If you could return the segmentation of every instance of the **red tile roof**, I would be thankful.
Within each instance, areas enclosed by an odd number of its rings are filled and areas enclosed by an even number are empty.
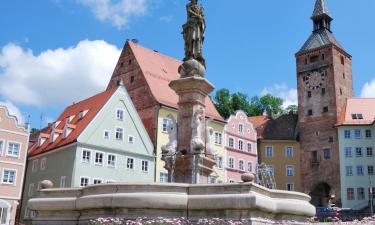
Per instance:
[[[341,115],[338,123],[337,126],[348,125],[370,125],[374,123],[375,123],[375,98],[353,98],[347,100],[345,108],[342,112],[342,115]],[[353,114],[357,114],[355,115],[361,114],[362,118],[355,119],[354,120],[352,116]]]
[[[129,41],[128,43],[131,49],[134,54],[155,99],[160,103],[174,108],[178,108],[178,95],[169,87],[169,83],[173,80],[179,79],[180,77],[178,70],[179,66],[183,63],[181,61],[159,53]],[[208,96],[205,101],[206,105],[206,115],[220,121],[225,121],[222,117],[218,112]]]
[[[254,117],[249,117],[249,119],[253,125],[256,131],[257,131],[257,135],[258,139],[264,138],[263,137],[264,130],[266,126],[266,125],[269,120],[268,116],[252,116]]]
[[[38,146],[38,140],[30,147],[29,152],[29,157],[35,156],[44,153],[51,151],[63,146],[76,142],[79,136],[93,119],[108,100],[117,89],[117,87],[103,92],[82,101],[74,104],[66,108],[62,114],[60,115],[55,123],[42,131],[39,135],[41,137],[47,138],[45,142],[40,146]],[[63,132],[64,128],[67,124],[69,128],[73,131],[65,138]],[[47,134],[52,134],[53,130],[60,135],[58,137],[54,142],[50,141],[53,136]],[[81,119],[80,117],[80,112],[87,112]],[[74,118],[68,124],[68,117]]]

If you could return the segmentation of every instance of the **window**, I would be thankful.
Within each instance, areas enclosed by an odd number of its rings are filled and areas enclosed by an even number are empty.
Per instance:
[[[267,172],[269,176],[274,176],[274,169],[272,165],[268,165],[267,168]]]
[[[116,165],[116,156],[111,154],[108,154],[107,157],[107,163],[108,167],[110,167],[114,168]]]
[[[366,132],[366,138],[371,138],[372,136],[372,131],[370,130],[366,130],[365,134]]]
[[[120,121],[123,121],[124,117],[124,111],[120,109],[118,109],[116,113],[116,119]]]
[[[33,196],[34,192],[34,187],[35,187],[34,183],[31,183],[29,186],[28,192],[28,196],[31,197]]]
[[[362,120],[363,118],[363,114],[358,114],[354,113],[353,115],[352,113],[352,119],[355,120]]]
[[[248,163],[248,172],[251,173],[252,173],[252,162],[248,162],[247,165]]]
[[[286,190],[289,191],[294,191],[294,184],[290,183],[289,183],[285,186],[287,186]]]
[[[116,140],[121,140],[122,142],[123,138],[123,128],[116,128]]]
[[[266,147],[266,157],[273,157],[273,147]]]
[[[373,155],[373,148],[371,147],[367,147],[366,152],[367,152],[367,156],[370,157],[374,156]]]
[[[321,89],[321,94],[324,95],[325,95],[326,91],[326,89],[324,88]]]
[[[33,159],[32,166],[32,172],[37,172],[38,170],[38,163],[39,163],[38,159],[34,160]]]
[[[130,78],[130,82],[133,83],[134,81],[134,76],[131,76]]]
[[[354,132],[354,135],[356,139],[360,139],[361,137],[361,130],[360,129],[356,129]]]
[[[343,79],[347,78],[346,77],[344,72],[343,75]]]
[[[223,158],[219,156],[217,156],[216,159],[216,167],[220,169],[224,168],[223,167]]]
[[[349,158],[352,157],[352,148],[350,147],[346,147],[345,150],[345,157]]]
[[[356,169],[358,177],[359,176],[363,176],[364,174],[364,170],[363,166],[357,166]]]
[[[41,171],[46,169],[46,167],[47,159],[45,158],[44,157],[41,161],[40,169]]]
[[[0,206],[0,224],[4,225],[8,223],[7,219],[8,220],[9,209],[6,205],[4,206]]]
[[[102,166],[103,164],[103,158],[104,154],[100,152],[95,152],[95,165],[99,165]]]
[[[243,124],[239,124],[238,131],[239,133],[243,133]]]
[[[334,139],[331,135],[329,138],[329,142],[332,143],[334,142]]]
[[[16,174],[16,170],[7,169],[3,169],[3,172],[2,183],[7,184],[13,184],[11,185],[15,184]]]
[[[354,188],[347,188],[347,200],[354,200]]]
[[[4,141],[2,140],[0,140],[0,156],[2,156],[3,152]]]
[[[218,132],[215,132],[215,144],[217,144],[221,145],[222,143],[222,133]]]
[[[168,183],[168,173],[160,172],[160,182],[163,183]]]
[[[358,147],[356,149],[356,157],[362,157],[362,148]]]
[[[325,59],[325,54],[321,54],[323,55],[321,57],[323,62]]]
[[[346,176],[353,176],[353,167],[351,166],[346,166]]]
[[[244,167],[244,161],[243,160],[239,160],[239,170],[244,171],[245,170]]]
[[[361,188],[357,188],[357,196],[358,200],[364,200],[365,198],[365,192],[363,187],[359,187]]]
[[[148,161],[142,160],[142,172],[148,172]]]
[[[235,183],[235,181],[233,180],[229,180],[229,183]]]
[[[311,98],[312,97],[312,93],[313,92],[309,91],[307,93],[308,98]]]
[[[351,134],[350,130],[345,130],[344,133],[344,138],[346,139],[350,139],[351,138]]]
[[[85,163],[90,163],[91,155],[91,151],[85,150],[83,150],[82,153],[82,162]]]
[[[327,113],[329,110],[328,106],[324,106],[326,107],[323,107],[323,113]]]
[[[103,180],[101,179],[94,179],[93,182],[93,184],[97,185],[98,184],[102,184],[103,182]]]
[[[330,159],[331,157],[331,149],[324,149],[324,159]]]
[[[19,156],[20,146],[21,145],[17,143],[13,143],[11,141],[8,145],[8,149],[7,154],[8,156],[17,157]]]
[[[313,115],[313,111],[311,110],[312,109],[308,110],[308,116],[312,116]]]
[[[169,131],[167,131],[169,123],[169,119],[165,118],[163,119],[162,128],[162,132],[166,133]]]
[[[127,158],[127,169],[129,169],[133,170],[134,168],[134,158]]]
[[[294,176],[294,166],[287,166],[286,172],[286,176],[291,177],[289,176]]]
[[[344,65],[345,64],[345,60],[343,56],[341,56],[341,64]]]
[[[311,56],[310,59],[310,63],[313,63],[319,61],[319,56],[315,55],[317,56]]]
[[[91,180],[87,177],[81,177],[80,180],[80,187],[85,187],[89,185],[89,180]]]
[[[368,189],[368,193],[370,197],[371,195],[372,199],[375,199],[375,188],[373,187],[369,188]]]
[[[104,130],[103,138],[106,140],[109,140],[110,138],[110,131],[106,130]]]
[[[243,141],[241,140],[238,141],[238,146],[239,150],[241,150],[242,152],[243,148]]]
[[[252,145],[253,144],[249,143],[247,145],[248,152],[251,153],[252,151]]]
[[[232,157],[230,157],[228,161],[228,167],[232,169],[236,168],[235,167],[235,165],[234,160],[236,160]]]
[[[60,188],[65,188],[66,186],[66,176],[62,176],[60,179]]]
[[[134,136],[129,135],[128,138],[128,143],[133,144],[134,144]]]
[[[208,184],[213,184],[217,183],[217,179],[215,177],[211,176],[209,176],[208,179]]]
[[[369,165],[367,168],[368,175],[373,175],[374,173],[374,166],[373,165]]]
[[[229,138],[229,147],[234,148],[234,139],[233,138]]]
[[[293,157],[293,147],[287,147],[285,150],[285,156],[288,157]]]

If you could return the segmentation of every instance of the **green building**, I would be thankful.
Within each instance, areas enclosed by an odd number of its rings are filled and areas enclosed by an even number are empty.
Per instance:
[[[120,85],[68,107],[59,117],[56,122],[40,132],[29,149],[27,171],[22,203],[21,216],[26,222],[33,214],[27,207],[27,201],[36,195],[41,186],[42,180],[49,180],[53,182],[55,188],[64,188],[81,187],[103,183],[122,182],[134,182],[138,183],[147,182],[153,182],[155,178],[155,162],[154,147],[132,102],[124,87]]]

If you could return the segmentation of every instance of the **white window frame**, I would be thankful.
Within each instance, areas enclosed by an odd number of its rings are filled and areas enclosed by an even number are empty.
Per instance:
[[[12,141],[8,141],[7,143],[6,156],[17,158],[19,158],[21,154],[22,144],[20,142]],[[11,144],[17,144],[19,147],[18,151],[18,155],[10,154],[9,153],[9,148]]]
[[[355,129],[354,132],[354,138],[357,139],[361,139],[362,137],[362,130],[360,129]],[[359,136],[357,136],[357,131],[359,131]]]
[[[124,139],[124,128],[122,127],[116,127],[115,130],[115,139],[118,141],[123,141]],[[118,129],[121,129],[122,131],[121,139],[117,137]]]
[[[221,132],[215,131],[215,144],[218,145],[222,145],[222,136],[223,136]]]
[[[106,140],[110,140],[111,134],[110,130],[104,130],[103,133],[103,139]],[[108,137],[106,137],[106,133],[108,133]]]
[[[291,146],[287,146],[285,149],[285,156],[288,157],[293,157],[294,155],[294,148]],[[291,153],[289,156],[289,151],[287,150],[291,149]]]
[[[164,172],[161,172],[159,173],[160,177],[159,179],[160,183],[168,183],[168,173]]]
[[[269,158],[274,156],[273,146],[266,146],[265,149],[265,156]],[[271,155],[268,155],[268,149],[271,149]]]
[[[41,161],[40,167],[40,171],[44,171],[46,169],[47,159],[48,158],[42,158]]]
[[[162,120],[162,124],[161,128],[163,133],[168,133],[168,126],[170,122],[170,119],[167,118],[163,118]]]
[[[247,142],[247,151],[250,153],[254,152],[253,151],[253,144],[251,142]]]
[[[353,148],[351,147],[345,147],[344,150],[345,158],[352,158],[353,156]],[[350,152],[350,154],[346,154],[349,153]]]
[[[91,164],[89,163],[91,163],[91,160],[93,156],[92,152],[94,151],[87,149],[82,149],[81,156],[81,163]],[[84,160],[84,152],[89,152],[90,154],[89,159],[88,161]]]
[[[15,169],[7,168],[3,168],[2,170],[1,183],[7,185],[11,185],[16,186],[17,180],[17,170]],[[14,172],[14,181],[13,183],[5,182],[4,183],[5,171],[9,171]],[[8,179],[9,181],[9,176]]]
[[[238,148],[240,151],[244,151],[244,141],[241,139],[239,139],[238,142]]]
[[[353,166],[346,166],[345,169],[345,175],[348,176],[353,176]]]
[[[271,170],[272,174],[269,174],[275,177],[275,173],[274,166],[272,165],[267,165],[266,170],[266,171],[268,174]]]
[[[223,157],[221,156],[216,156],[216,160],[215,158],[216,164],[216,168],[221,169],[223,169]]]
[[[344,139],[351,139],[351,130],[344,130]]]
[[[250,173],[254,172],[253,171],[253,163],[250,161],[248,161],[247,164],[247,171]]]
[[[124,121],[124,117],[125,111],[122,109],[118,108],[117,110],[116,108],[116,119],[119,121]],[[122,112],[120,113],[121,117],[119,117],[119,112]]]
[[[141,163],[141,168],[142,172],[147,173],[149,172],[149,161],[147,160],[142,160]],[[146,164],[144,167],[144,162]]]
[[[295,191],[295,187],[294,183],[287,183],[286,186],[286,190],[289,191]],[[291,185],[292,189],[293,190],[288,190],[288,185]]]
[[[107,161],[106,159],[106,161],[107,167],[112,168],[116,168],[117,162],[117,156],[116,154],[112,154],[108,153],[106,156]],[[114,156],[114,165],[110,164],[109,163],[109,158],[110,156]]]
[[[295,174],[294,170],[294,166],[292,165],[287,165],[286,168],[286,176],[289,177],[293,177]],[[291,174],[289,174],[289,169],[291,169],[290,172],[291,170]]]
[[[105,161],[104,161],[106,157],[106,154],[103,152],[99,151],[95,151],[94,157],[95,155],[94,160],[94,165],[97,166],[103,166],[105,165]],[[102,154],[102,163],[97,163],[96,160],[97,156],[96,158],[97,153]]]
[[[238,133],[243,134],[244,132],[244,125],[241,123],[239,123],[238,128]]]
[[[6,144],[4,139],[0,139],[0,144],[1,142],[0,147],[0,157],[3,156],[4,152],[5,152],[5,148]]]
[[[61,176],[60,179],[60,188],[65,188],[66,186],[66,176]]]
[[[39,161],[40,160],[36,159],[32,161],[32,172],[37,172],[39,167]]]
[[[245,161],[243,159],[239,159],[238,164],[238,170],[243,171],[245,171]],[[241,166],[241,162],[242,164],[242,169]]]
[[[229,137],[228,140],[228,146],[231,148],[235,148],[235,141],[234,143],[235,139],[233,137]],[[231,144],[232,142],[232,146]]]
[[[126,160],[126,169],[129,170],[135,170],[135,158],[131,157],[127,157]],[[129,159],[132,159],[133,160],[132,164],[132,168],[130,168],[128,167],[129,163]]]
[[[235,165],[235,160],[237,160],[233,157],[229,157],[228,160],[228,168],[233,169],[235,169],[236,163]],[[232,163],[233,165],[231,168],[231,160],[234,162]]]
[[[362,165],[357,165],[356,168],[356,175],[359,176],[364,176],[365,175],[364,166]],[[358,174],[359,170],[357,169],[362,168],[362,173],[360,174],[359,172]]]
[[[28,197],[32,197],[34,194],[35,184],[34,183],[30,183],[28,189]]]
[[[81,176],[79,180],[79,181],[80,186],[78,187],[86,187],[90,185],[90,177],[82,176]],[[87,185],[85,186],[82,185],[82,179],[87,179]]]
[[[93,183],[94,185],[103,184],[104,182],[104,180],[100,178],[93,178]],[[95,184],[95,181],[100,181],[100,183]]]
[[[128,135],[128,143],[130,144],[134,144],[135,140],[135,137],[132,135]],[[133,141],[130,140],[131,138],[132,140]]]

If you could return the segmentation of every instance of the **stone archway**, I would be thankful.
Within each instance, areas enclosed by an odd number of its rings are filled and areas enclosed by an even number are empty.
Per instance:
[[[5,225],[9,224],[10,214],[11,207],[9,203],[5,201],[0,199],[0,225]]]
[[[331,193],[332,187],[328,184],[324,182],[320,183],[318,183],[312,190],[309,194],[311,197],[311,204],[312,204],[317,207],[329,207],[330,205]]]

